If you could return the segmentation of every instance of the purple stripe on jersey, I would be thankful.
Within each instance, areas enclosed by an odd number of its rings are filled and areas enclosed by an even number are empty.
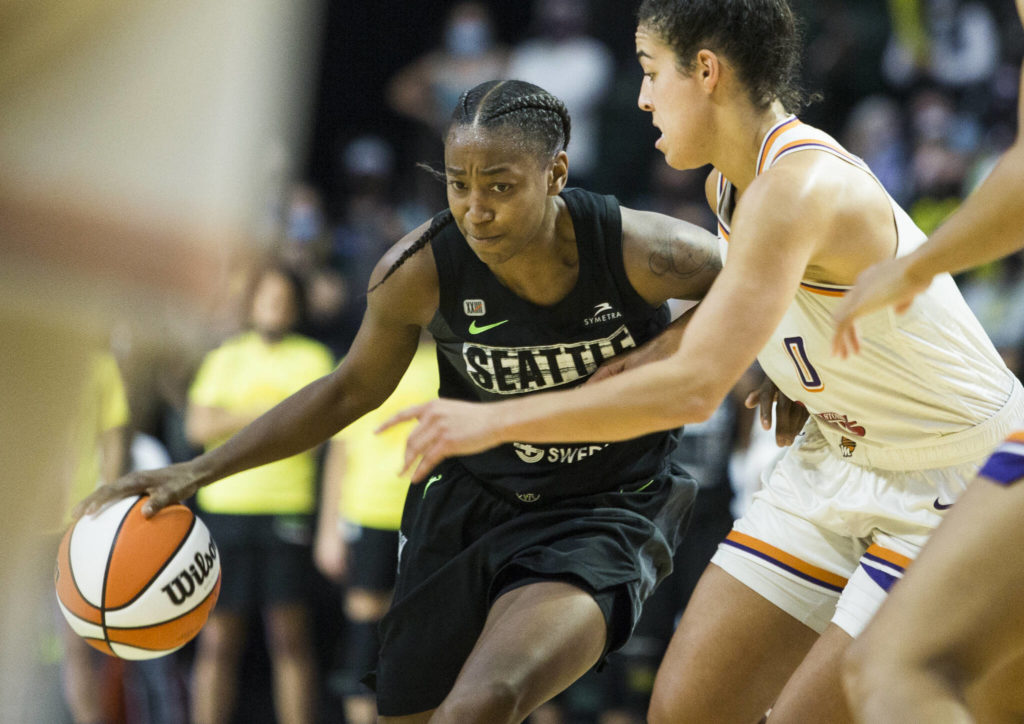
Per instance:
[[[882,570],[861,563],[861,567],[875,583],[876,583],[884,590],[888,592],[899,577]]]
[[[1011,485],[1024,477],[1024,457],[1015,453],[999,451],[997,450],[986,462],[978,474],[1002,485]]]
[[[752,554],[807,581],[836,592],[841,593],[843,588],[826,582],[798,570],[783,563],[767,554],[732,540],[727,539],[721,542]]]

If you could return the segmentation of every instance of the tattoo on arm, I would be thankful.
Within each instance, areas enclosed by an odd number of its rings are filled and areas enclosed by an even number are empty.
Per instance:
[[[703,273],[714,266],[717,260],[717,256],[711,249],[691,244],[683,246],[676,243],[672,240],[663,240],[655,245],[650,254],[648,260],[650,270],[657,276],[672,275],[680,279],[690,279]]]

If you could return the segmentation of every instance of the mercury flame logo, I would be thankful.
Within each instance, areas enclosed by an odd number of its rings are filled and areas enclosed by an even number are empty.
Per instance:
[[[215,544],[211,538],[207,552],[200,551],[195,554],[193,561],[168,584],[160,589],[167,594],[172,604],[179,605],[185,602],[208,577],[218,556],[218,552]]]

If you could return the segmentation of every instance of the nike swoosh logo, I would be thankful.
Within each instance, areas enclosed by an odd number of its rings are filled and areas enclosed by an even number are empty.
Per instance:
[[[434,475],[429,478],[424,487],[423,494],[424,499],[427,491],[431,485],[435,482],[440,480],[444,475]]]
[[[936,498],[933,505],[936,510],[946,510],[952,507],[955,503],[944,504],[940,502],[938,498]]]
[[[469,327],[469,333],[475,335],[502,325],[509,321],[507,319],[495,323],[483,325],[478,325],[476,320],[472,321]]]

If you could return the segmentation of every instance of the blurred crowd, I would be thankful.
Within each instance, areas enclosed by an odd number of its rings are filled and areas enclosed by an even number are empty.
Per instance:
[[[117,426],[128,441],[120,469],[189,458],[230,428],[197,433],[197,408],[218,408],[219,399],[201,395],[197,374],[223,346],[276,325],[265,344],[300,338],[325,360],[342,361],[362,316],[369,273],[386,248],[445,205],[444,187],[428,169],[441,166],[441,131],[461,90],[495,77],[519,78],[539,84],[565,101],[573,118],[569,183],[616,195],[626,206],[661,211],[713,229],[702,186],[706,171],[674,172],[653,148],[653,131],[634,104],[641,76],[628,40],[632,26],[607,23],[602,0],[533,0],[529,19],[514,33],[494,20],[497,1],[448,3],[439,33],[425,37],[417,55],[388,78],[380,122],[372,129],[359,124],[334,128],[317,169],[267,206],[268,224],[277,231],[269,248],[239,262],[203,342],[185,350],[154,352],[134,346],[131,325],[114,329],[109,350],[119,363],[130,415]],[[884,186],[926,232],[935,229],[983,177],[1014,137],[1018,70],[1024,45],[1010,0],[792,0],[805,34],[804,86],[813,99],[801,117],[828,131],[868,163]],[[347,652],[386,603],[386,590],[372,590],[371,603],[353,608],[347,564],[322,549],[316,526],[344,527],[347,511],[336,490],[347,476],[372,477],[365,463],[322,455],[315,459],[318,481],[301,511],[305,527],[291,531],[310,565],[297,617],[275,618],[259,606],[244,611],[220,649],[191,644],[154,668],[65,654],[56,642],[51,653],[55,665],[94,666],[102,714],[98,721],[162,724],[190,722],[193,698],[220,695],[190,681],[194,668],[205,665],[205,677],[238,676],[229,722],[372,721],[372,706],[345,706],[347,699],[366,698]],[[677,557],[677,570],[653,598],[632,642],[601,672],[591,673],[533,716],[531,722],[641,722],[656,667],[696,578],[759,482],[760,472],[776,452],[773,436],[760,428],[741,401],[760,381],[753,370],[708,422],[687,429],[680,455],[703,486],[688,536]],[[1024,370],[1024,258],[1020,253],[958,279],[968,302],[1018,377]],[[279,275],[280,287],[268,302],[259,291],[267,273]],[[399,466],[400,445],[394,459],[380,458],[380,476],[390,476]],[[78,715],[71,685],[66,715],[78,723],[98,720]],[[148,697],[155,689],[176,696]],[[367,548],[350,546],[349,557]]]

